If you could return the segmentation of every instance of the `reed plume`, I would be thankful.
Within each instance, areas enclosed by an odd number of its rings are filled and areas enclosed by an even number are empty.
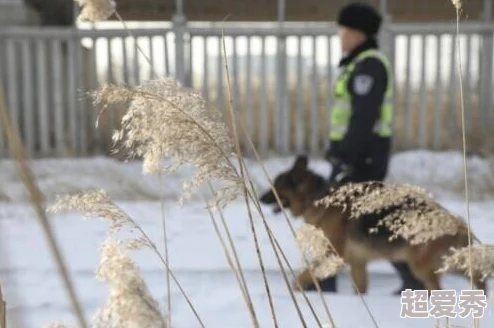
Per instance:
[[[94,317],[93,324],[93,328],[111,328],[115,327],[142,328],[166,328],[166,322],[159,309],[159,303],[153,299],[137,265],[123,250],[120,242],[109,239],[102,244],[100,264],[96,271],[97,278],[108,283],[110,289],[109,296],[105,305],[97,311]]]
[[[296,239],[300,246],[300,250],[309,262],[309,266],[316,278],[323,279],[331,276],[335,276],[345,265],[344,261],[339,255],[335,253],[334,249],[331,243],[322,230],[312,225],[304,223],[296,233]]]
[[[174,79],[166,78],[159,80],[154,80],[138,86],[126,86],[106,85],[92,93],[95,106],[101,106],[102,112],[114,104],[125,103],[128,108],[121,122],[121,128],[114,133],[113,140],[127,150],[130,157],[143,157],[143,173],[169,172],[187,164],[196,168],[193,177],[183,183],[183,193],[179,200],[181,204],[188,200],[194,190],[207,181],[221,181],[221,186],[208,205],[223,207],[242,193],[241,180],[230,158],[235,158],[234,142],[230,133],[219,112],[208,108],[202,96],[195,90],[182,87]],[[163,164],[163,159],[171,160],[167,165]]]
[[[476,244],[460,248],[451,248],[451,254],[443,258],[443,265],[437,272],[447,272],[462,271],[465,275],[469,276],[472,274],[479,277],[482,281],[489,277],[494,276],[494,245],[490,244]]]
[[[81,9],[77,18],[78,22],[83,22],[87,21],[91,22],[95,22],[107,19],[114,13],[115,13],[116,5],[115,1],[111,0],[73,0],[83,9]]]
[[[379,182],[366,182],[364,183],[350,183],[331,190],[328,196],[316,202],[316,204],[326,206],[339,206],[349,214],[350,219],[359,219],[371,215],[378,215],[382,217],[376,227],[371,228],[370,232],[376,232],[379,226],[385,226],[391,233],[390,240],[402,238],[413,244],[418,244],[433,240],[445,235],[455,235],[463,225],[462,221],[437,203],[427,191],[416,186],[387,184]]]

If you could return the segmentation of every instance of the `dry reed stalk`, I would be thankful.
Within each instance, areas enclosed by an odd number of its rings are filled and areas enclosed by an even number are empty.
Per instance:
[[[213,213],[211,209],[207,207],[208,212],[216,234],[221,244],[230,267],[234,273],[249,311],[254,327],[258,327],[260,326],[255,312],[250,294],[248,288],[238,256],[235,246],[231,237],[230,231],[226,223],[222,210],[219,210],[220,215],[228,238],[229,239],[237,266],[234,265],[233,260],[228,250],[226,243],[221,234],[217,223]],[[212,190],[211,185],[210,188]]]
[[[255,191],[252,184],[252,180],[248,175],[248,171],[245,165],[241,151],[240,142],[236,127],[236,117],[233,108],[233,102],[229,68],[226,53],[226,46],[224,36],[224,29],[222,29],[222,56],[224,60],[225,69],[225,73],[227,81],[229,105],[228,110],[232,124],[232,129],[236,147],[238,162],[240,167],[241,177],[243,184],[244,199],[245,199],[252,231],[256,245],[256,249],[260,263],[262,271],[273,320],[275,327],[278,327],[277,319],[269,289],[269,287],[262,263],[262,258],[259,249],[255,228],[254,229],[252,214],[249,202],[249,197],[251,198],[261,216],[264,227],[268,233],[268,237],[284,279],[293,302],[303,327],[307,327],[306,323],[289,282],[284,268],[279,256],[273,237],[271,230],[262,211],[258,198],[251,193]],[[252,191],[249,191],[248,187],[245,183],[246,173],[247,175],[247,180],[251,185]]]
[[[263,225],[268,235],[269,241],[275,255],[277,262],[278,266],[280,267],[282,276],[296,310],[300,320],[303,327],[307,327],[307,324],[304,318],[299,305],[295,297],[294,292],[290,283],[284,267],[281,261],[279,253],[285,254],[277,242],[272,232],[262,211],[256,202],[257,202],[257,198],[250,193],[247,197],[250,197],[258,210],[262,220]],[[319,319],[315,316],[316,321],[320,324]],[[312,313],[315,314],[314,310]],[[288,261],[287,262],[290,268]],[[310,308],[311,306],[309,301]]]
[[[298,245],[299,249],[301,249],[301,245],[297,241],[295,230],[291,222],[286,213],[283,209],[283,205],[279,196],[274,187],[273,182],[269,176],[268,172],[263,164],[258,152],[243,123],[244,122],[240,122],[240,125],[245,135],[251,149],[252,150],[257,162],[259,163],[263,171],[265,176],[268,180],[270,187],[274,194],[278,205],[282,210],[283,216],[289,227],[292,234]],[[332,327],[336,327],[334,320],[331,314],[326,300],[323,294],[321,287],[312,270],[309,270],[309,273],[319,295],[325,311],[332,325]],[[310,264],[306,256],[302,254],[303,259],[308,268]],[[302,290],[303,297],[308,299],[304,290]]]
[[[470,230],[471,232],[470,211],[470,207],[468,185],[468,167],[467,156],[466,133],[465,113],[463,89],[461,57],[461,49],[459,37],[460,31],[460,12],[462,8],[462,0],[451,0],[456,10],[456,31],[458,71],[459,78],[461,113],[462,141],[463,154],[464,172],[465,196],[465,208],[467,220],[468,234],[469,263],[470,271],[470,288],[473,289],[473,275],[472,244]],[[474,327],[479,328],[479,321],[473,318]]]
[[[247,179],[250,185],[250,189],[249,196],[253,201],[261,217],[263,225],[267,233],[275,255],[279,265],[281,269],[282,276],[290,294],[292,300],[302,320],[304,320],[297,301],[296,301],[292,287],[290,284],[286,273],[281,262],[278,252],[280,253],[292,274],[295,279],[296,275],[276,237],[274,235],[266,219],[262,210],[261,205],[259,201],[259,197],[252,182],[253,181],[250,176],[249,171],[245,168]],[[321,327],[321,323],[310,301],[303,291],[304,299],[308,305],[318,325]],[[304,321],[301,322],[304,324]]]
[[[242,185],[242,189],[247,208],[250,227],[254,240],[256,252],[261,270],[265,288],[267,295],[274,326],[278,327],[277,319],[271,294],[259,245],[257,233],[255,229],[253,218],[249,203],[248,192],[245,182]],[[226,57],[226,46],[224,40],[223,30],[222,33],[222,53],[226,70],[226,75],[229,94],[229,111],[231,122],[235,122],[235,115],[233,109],[233,101],[231,89],[230,76],[228,69],[228,65]],[[233,133],[240,171],[240,175],[243,182],[245,179],[244,168],[239,140],[235,124],[232,124]]]
[[[292,276],[295,280],[297,283],[298,288],[302,289],[301,290],[302,296],[306,302],[316,322],[320,328],[324,326],[321,322],[319,317],[318,317],[316,312],[305,291],[303,290],[301,285],[296,280],[297,276],[294,269],[293,268],[290,264],[287,257],[278,241],[276,239],[273,234],[273,239],[275,243],[277,248],[280,253],[290,272]],[[331,324],[332,322],[332,327],[335,328],[336,326],[332,320],[332,317],[330,320]]]
[[[265,288],[267,295],[273,321],[274,326],[278,328],[278,321],[277,323],[276,313],[273,302],[267,277],[263,259],[261,253],[258,239],[258,235],[254,225],[254,221],[247,194],[247,188],[248,187],[244,186],[245,197],[244,197],[248,213],[249,223],[250,228],[254,241],[256,253],[261,270]]]
[[[152,66],[151,60],[144,52],[140,46],[139,46],[137,37],[134,35],[128,27],[125,21],[122,17],[118,12],[119,11],[115,10],[115,15],[117,18],[122,24],[124,28],[128,33],[129,36],[134,39],[134,43],[136,47],[141,54],[146,60],[149,64],[150,65],[151,73],[157,78],[160,76],[155,72],[153,67]]]
[[[6,303],[3,297],[2,287],[0,283],[0,328],[7,328],[6,322],[7,310]]]
[[[235,266],[232,257],[229,252],[225,240],[221,234],[219,227],[212,210],[208,206],[207,209],[211,222],[213,225],[216,234],[219,240],[224,252],[226,258],[230,267],[234,273],[238,283],[241,289],[244,299],[246,300],[249,311],[253,311],[252,301],[248,298],[247,293],[245,288],[247,284],[241,280],[239,270]],[[253,324],[256,326],[259,326],[258,322]]]
[[[81,328],[87,328],[86,321],[71,279],[66,267],[61,251],[48,218],[44,209],[44,197],[36,182],[34,176],[26,162],[26,158],[22,142],[18,133],[10,118],[3,92],[3,86],[0,85],[0,120],[7,137],[9,149],[17,164],[16,169],[19,177],[29,193],[29,201],[36,213],[36,216],[43,230],[51,252],[57,265],[57,268],[62,279],[71,304],[72,308]]]
[[[191,310],[198,321],[201,327],[205,328],[205,326],[187,294],[171,269],[165,259],[152,240],[137,222],[129,215],[118,206],[110,200],[108,196],[102,191],[94,191],[96,192],[82,193],[71,195],[59,196],[56,203],[50,207],[50,211],[55,213],[67,211],[76,211],[84,213],[84,217],[91,217],[102,218],[106,220],[110,223],[110,233],[117,233],[122,227],[127,226],[139,232],[142,238],[131,239],[128,244],[129,248],[133,249],[145,247],[149,247],[159,259],[182,294]]]
[[[253,142],[248,133],[242,121],[240,124],[245,134],[250,147],[253,152],[256,159],[260,165],[269,183],[271,191],[273,191],[278,205],[282,210],[283,215],[286,221],[289,226],[293,236],[296,241],[298,245],[299,249],[301,249],[301,246],[296,237],[296,232],[287,215],[283,209],[283,206],[280,198],[274,187],[273,182],[270,177],[265,167],[262,162]],[[325,311],[329,318],[332,327],[336,327],[335,323],[321,289],[319,283],[314,274],[313,270],[309,269],[309,273],[323,304]],[[375,327],[378,328],[379,326],[376,320],[362,294],[358,289],[356,284],[354,280],[350,277],[353,287],[357,292],[367,311]],[[307,267],[310,267],[310,262],[307,257],[303,253],[303,259],[306,263]],[[341,254],[335,254],[340,258],[341,258]],[[303,291],[301,292],[305,295]]]
[[[230,230],[223,212],[219,206],[218,211],[220,216],[222,225],[228,239],[233,255],[234,260],[238,270],[239,277],[242,283],[241,285],[245,289],[246,299],[253,322],[254,326],[260,326],[253,306],[252,301],[248,287],[244,274],[244,273],[238,254],[237,249]],[[210,182],[208,182],[208,186],[211,193],[213,194],[214,190]]]
[[[468,170],[467,151],[466,138],[465,117],[465,113],[464,102],[462,73],[461,56],[461,49],[459,37],[460,31],[459,25],[460,17],[460,12],[462,8],[462,0],[451,0],[456,10],[456,46],[457,52],[458,70],[460,93],[461,116],[462,138],[464,173],[465,201],[467,222],[468,226],[468,234],[469,232],[468,240],[470,251],[471,249],[471,238],[470,233],[471,229],[470,218],[469,194],[468,187]],[[471,271],[470,273],[471,279],[470,283],[471,285],[471,289],[473,289],[473,276]],[[470,267],[473,267],[473,263],[470,263]],[[470,262],[472,257],[470,252]]]
[[[164,199],[164,195],[162,174],[160,171],[159,175],[160,185],[162,192],[160,196],[160,201],[161,217],[163,232],[164,243],[165,259],[168,264],[169,262],[168,240],[167,227],[165,217]],[[171,312],[171,293],[170,274],[168,270],[166,272],[167,298],[167,312],[168,327],[172,327]]]

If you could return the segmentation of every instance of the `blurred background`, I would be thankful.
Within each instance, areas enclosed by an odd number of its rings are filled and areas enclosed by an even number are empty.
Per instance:
[[[174,76],[185,85],[198,89],[214,107],[223,110],[227,107],[228,96],[220,36],[225,33],[227,59],[233,84],[234,105],[262,155],[307,152],[318,157],[327,147],[329,109],[331,105],[331,84],[341,55],[334,20],[340,7],[349,1],[342,0],[249,0],[123,0],[117,1],[117,9],[138,40],[130,36],[114,15],[108,22],[76,24],[77,6],[70,0],[0,0],[0,78],[13,119],[19,128],[30,155],[35,157],[82,156],[109,153],[111,134],[122,114],[122,109],[115,108],[102,118],[98,129],[93,128],[97,112],[82,94],[104,83],[141,83],[147,79]],[[380,37],[380,46],[390,57],[394,66],[396,90],[395,150],[420,149],[434,150],[461,149],[460,98],[455,37],[456,13],[449,0],[426,1],[368,0],[386,17]],[[494,120],[492,95],[493,87],[493,6],[491,0],[466,0],[461,15],[460,55],[465,97],[466,120],[469,151],[484,156],[492,147],[490,127]],[[8,156],[5,141],[0,139],[0,156]],[[245,154],[250,154],[244,141]],[[146,55],[139,53],[136,44]]]

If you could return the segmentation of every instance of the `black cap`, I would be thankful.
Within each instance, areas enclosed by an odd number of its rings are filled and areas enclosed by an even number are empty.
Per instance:
[[[377,34],[379,30],[381,25],[382,19],[381,15],[371,6],[366,4],[360,3],[354,3],[347,5],[341,9],[338,18],[338,25],[347,27],[355,29],[361,31],[367,35],[373,36]]]

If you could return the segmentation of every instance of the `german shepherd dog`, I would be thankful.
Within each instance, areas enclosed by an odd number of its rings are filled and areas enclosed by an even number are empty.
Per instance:
[[[329,240],[338,254],[351,267],[351,276],[357,288],[354,292],[367,293],[367,276],[366,267],[367,263],[374,260],[383,259],[397,262],[402,261],[408,264],[414,276],[424,284],[429,291],[440,289],[440,275],[435,271],[441,267],[443,255],[447,255],[450,247],[461,247],[468,246],[468,228],[461,222],[461,227],[456,235],[445,235],[418,245],[411,245],[403,239],[397,239],[390,241],[391,232],[381,225],[376,234],[369,232],[369,228],[376,227],[378,221],[384,217],[384,213],[377,214],[349,220],[349,213],[341,207],[316,205],[315,201],[327,195],[329,191],[328,183],[325,179],[308,169],[308,160],[306,156],[298,156],[291,168],[276,177],[273,184],[283,207],[290,210],[293,216],[302,217],[305,223],[313,225],[321,229]],[[293,288],[299,290],[298,284],[303,289],[313,284],[310,272],[306,268],[297,278]],[[274,206],[275,213],[282,211],[271,188],[260,197],[261,203]],[[474,276],[474,282],[477,288],[485,290],[485,283]]]

